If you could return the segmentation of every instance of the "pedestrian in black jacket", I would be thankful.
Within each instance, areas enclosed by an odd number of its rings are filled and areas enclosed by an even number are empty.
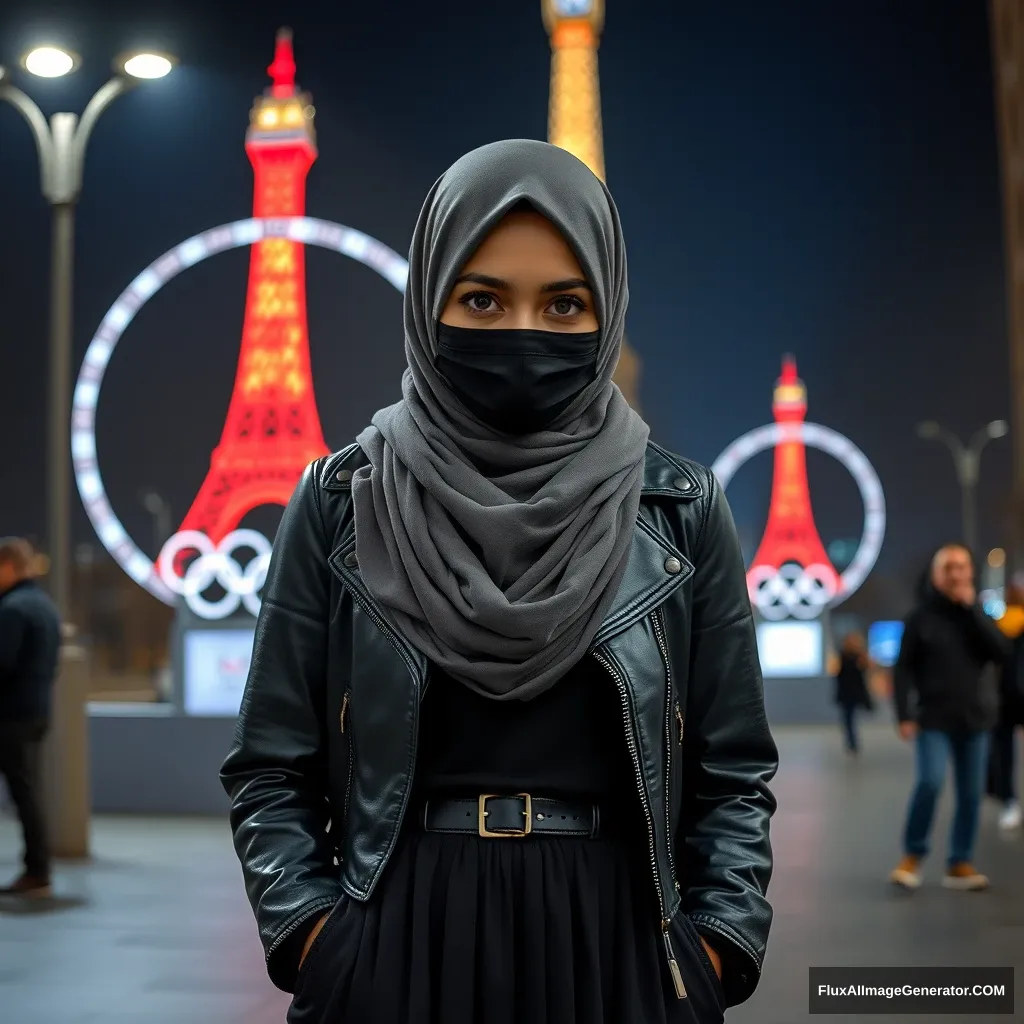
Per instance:
[[[997,671],[1006,655],[1003,636],[977,603],[973,562],[969,551],[961,545],[946,545],[933,558],[930,581],[921,603],[905,621],[902,645],[893,678],[900,736],[916,742],[917,780],[909,806],[904,835],[904,857],[890,876],[894,883],[912,889],[921,884],[920,863],[927,853],[935,806],[944,781],[948,760],[953,759],[957,801],[943,886],[958,889],[983,889],[989,880],[973,868],[971,860],[985,780],[990,729],[995,725],[999,705]]]
[[[858,633],[852,633],[844,637],[835,678],[835,700],[840,709],[847,751],[855,756],[859,749],[856,718],[860,710],[872,711],[873,705],[866,681],[866,670],[870,666],[864,637]]]
[[[24,839],[24,873],[1,893],[30,897],[50,896],[50,854],[42,802],[42,745],[50,722],[52,689],[58,663],[60,642],[60,620],[54,604],[33,580],[33,551],[27,541],[16,538],[0,539],[0,767],[21,823]]]

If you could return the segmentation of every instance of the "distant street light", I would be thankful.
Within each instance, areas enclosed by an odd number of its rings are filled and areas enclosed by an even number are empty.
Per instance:
[[[39,77],[52,78],[61,77],[70,73],[77,67],[79,61],[75,55],[68,51],[53,46],[44,46],[34,49],[25,55],[22,63],[26,70]]]
[[[47,527],[46,536],[51,565],[50,590],[61,614],[66,620],[70,612],[69,587],[71,561],[69,515],[70,486],[69,423],[72,364],[72,318],[74,247],[74,212],[82,187],[84,157],[89,137],[99,117],[112,102],[143,79],[163,77],[175,66],[169,55],[137,51],[123,56],[114,64],[115,75],[93,95],[82,114],[56,113],[48,120],[33,100],[22,90],[9,83],[8,71],[0,65],[0,97],[20,111],[33,133],[39,156],[42,192],[52,211],[49,364],[49,397]],[[39,77],[56,78],[74,71],[80,63],[75,53],[49,44],[29,51],[21,62],[26,71]]]
[[[161,550],[171,535],[173,528],[171,510],[167,501],[161,495],[151,490],[142,493],[141,498],[142,503],[153,519],[153,528],[154,548],[158,556]]]
[[[976,552],[976,489],[979,478],[981,452],[991,440],[1005,436],[1009,431],[1009,424],[1003,420],[994,420],[978,430],[966,444],[955,434],[934,421],[928,421],[917,424],[917,435],[924,439],[940,441],[946,445],[952,454],[957,477],[961,490],[963,541],[972,552]]]
[[[173,68],[174,61],[166,55],[146,52],[126,56],[121,62],[121,66],[124,73],[137,79],[157,79],[165,77]]]

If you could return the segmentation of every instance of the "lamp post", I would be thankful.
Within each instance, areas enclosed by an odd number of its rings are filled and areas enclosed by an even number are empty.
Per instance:
[[[150,514],[153,520],[154,548],[157,557],[173,531],[171,509],[169,503],[160,495],[154,491],[148,490],[141,495],[142,504]]]
[[[72,322],[74,251],[74,214],[82,185],[84,156],[89,138],[98,119],[114,100],[132,88],[139,80],[165,77],[174,66],[173,58],[157,53],[130,53],[115,61],[115,75],[93,95],[80,118],[74,113],[55,113],[48,121],[34,100],[10,82],[7,70],[0,65],[0,97],[20,111],[32,131],[38,151],[42,192],[52,211],[49,354],[47,493],[47,543],[50,560],[49,589],[63,619],[70,615],[70,548],[69,503],[70,497],[69,426],[73,344]],[[34,49],[21,62],[26,71],[39,77],[56,78],[74,71],[80,62],[75,55],[59,47],[47,46]]]
[[[940,441],[946,445],[952,454],[957,477],[961,490],[963,540],[972,553],[977,550],[975,498],[979,474],[981,453],[989,441],[1005,436],[1009,430],[1009,424],[1003,420],[993,420],[978,430],[966,444],[955,434],[934,421],[926,421],[917,425],[917,435],[924,439]]]

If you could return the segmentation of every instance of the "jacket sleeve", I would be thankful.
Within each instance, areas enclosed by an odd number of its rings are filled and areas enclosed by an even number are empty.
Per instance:
[[[22,612],[9,604],[0,604],[0,684],[6,682],[16,667],[21,650],[25,629],[25,621]]]
[[[995,622],[983,609],[979,604],[975,604],[966,610],[969,632],[981,657],[1002,667],[1010,653],[1010,644]]]
[[[893,675],[893,692],[897,721],[902,722],[911,721],[913,717],[910,706],[911,696],[917,689],[916,677],[920,644],[919,623],[916,615],[911,615],[905,620],[899,653]]]
[[[696,544],[690,676],[684,749],[684,769],[690,781],[685,791],[680,841],[680,877],[686,880],[684,909],[723,959],[723,983],[729,1005],[748,999],[758,981],[773,913],[765,896],[773,868],[768,825],[777,805],[769,786],[778,766],[777,749],[766,719],[761,672],[742,556],[731,512],[716,480],[710,476],[711,493],[705,521]]]
[[[321,711],[324,705],[329,584],[326,543],[315,487],[314,464],[305,473],[284,514],[276,538],[256,628],[254,648],[234,741],[221,772],[221,781],[231,800],[230,820],[235,848],[266,953],[268,973],[274,984],[288,992],[294,984],[302,930],[309,931],[316,916],[332,907],[342,895],[339,874],[334,862],[334,844],[327,832],[329,821],[325,729]]]

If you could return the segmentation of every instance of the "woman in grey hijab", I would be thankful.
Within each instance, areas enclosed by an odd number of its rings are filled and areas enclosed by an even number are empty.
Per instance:
[[[625,250],[618,214],[605,186],[576,158],[548,144],[519,140],[484,146],[458,161],[430,191],[413,234],[405,308],[406,369],[402,401],[377,413],[355,445],[312,466],[287,510],[275,544],[236,743],[224,767],[235,838],[274,982],[294,993],[289,1024],[657,1024],[722,1021],[726,1005],[747,998],[756,984],[768,929],[770,782],[777,760],[765,719],[745,577],[728,508],[710,473],[649,443],[647,426],[612,383],[628,301]]]

